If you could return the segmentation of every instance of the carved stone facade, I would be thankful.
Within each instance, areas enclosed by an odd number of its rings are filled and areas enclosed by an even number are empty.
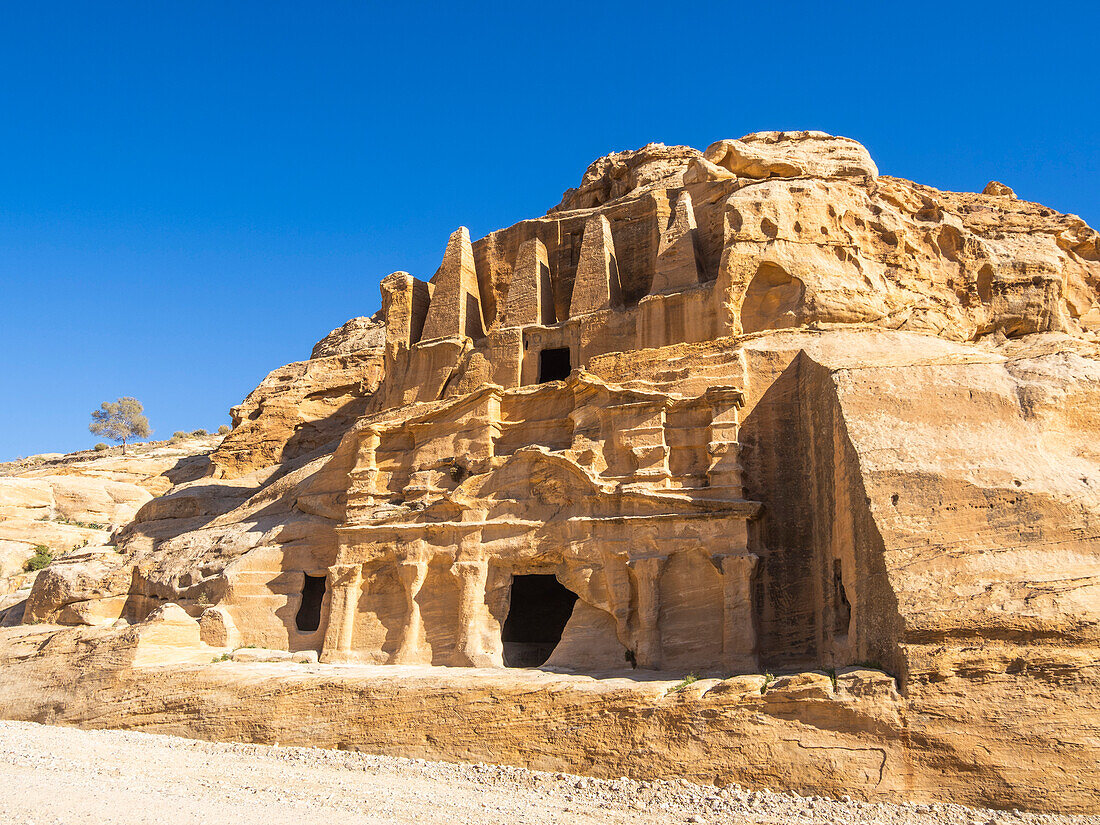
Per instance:
[[[578,598],[565,627],[545,628],[562,639],[549,664],[583,668],[676,667],[729,671],[758,669],[751,597],[756,558],[747,548],[747,521],[757,514],[760,505],[744,500],[737,457],[737,410],[744,399],[739,390],[720,386],[688,398],[609,385],[578,369],[567,380],[507,390],[492,385],[448,402],[419,417],[359,427],[345,522],[340,528],[336,569],[362,572],[341,575],[323,653],[324,659],[500,667],[505,661],[501,630],[510,611],[514,576],[551,575]]]
[[[1040,295],[1010,274],[1000,233],[983,229],[987,202],[953,204],[966,226],[917,188],[884,178],[858,143],[817,133],[769,133],[715,144],[705,154],[655,147],[596,163],[558,208],[473,242],[466,228],[456,229],[430,282],[399,271],[383,279],[379,337],[385,376],[329,466],[340,503],[324,510],[336,533],[307,576],[330,573],[323,632],[291,638],[291,645],[320,646],[323,660],[479,666],[540,663],[593,671],[626,667],[732,673],[777,666],[833,665],[898,657],[894,640],[879,637],[890,615],[876,579],[843,536],[859,529],[832,499],[848,492],[843,474],[825,485],[812,512],[799,498],[809,493],[806,471],[792,474],[790,449],[767,464],[767,452],[813,423],[792,406],[781,421],[762,423],[791,356],[753,356],[752,336],[787,328],[869,324],[959,340],[993,329],[1084,331],[1087,301],[1074,298],[1090,277],[1091,234],[1081,231],[1059,244],[1062,270],[1062,292]],[[743,478],[738,415],[750,394],[753,398],[753,475]],[[795,461],[818,469],[823,442],[808,441]],[[762,504],[744,497],[747,484],[773,512],[761,527]]]
[[[1026,592],[1032,569],[1064,568],[1066,594],[1082,586],[1078,568],[1036,544],[1036,561],[992,577],[980,561],[988,549],[1017,542],[1023,525],[1061,499],[1049,490],[1078,489],[1090,468],[1070,469],[1091,438],[1061,434],[1087,424],[1089,359],[1100,325],[1100,237],[1081,221],[1003,193],[947,193],[880,174],[864,148],[849,139],[804,132],[763,133],[697,150],[656,145],[599,159],[551,212],[473,240],[463,227],[454,232],[430,281],[399,271],[381,279],[382,310],[326,335],[309,360],[275,370],[235,411],[235,427],[195,475],[177,474],[172,491],[147,503],[120,536],[109,570],[78,586],[57,572],[45,575],[29,603],[32,620],[141,618],[168,600],[199,614],[213,604],[225,613],[207,620],[212,632],[230,622],[242,644],[318,652],[324,660],[500,666],[542,663],[589,671],[635,667],[687,672],[785,671],[876,662],[908,674],[918,645],[936,645],[944,614],[923,596],[932,582],[951,594],[1008,586]],[[975,481],[975,467],[1016,467],[1037,442],[1059,455],[1030,499],[1023,469]],[[926,578],[910,560],[932,541],[955,533],[962,552],[944,574]],[[1057,417],[1037,436],[1035,386],[1061,385],[1077,417]],[[1004,634],[1005,611],[968,597],[968,634]],[[1044,519],[1043,534],[1089,535],[1092,507]],[[1017,411],[988,438],[951,422],[992,421],[993,411]],[[1070,596],[1051,611],[1050,634],[1078,613]],[[975,441],[960,456],[942,448],[973,432]],[[990,528],[990,502],[1004,500],[1003,524]],[[984,402],[983,380],[1008,401]],[[972,523],[954,520],[968,495]],[[1066,379],[1057,359],[1080,364]]]

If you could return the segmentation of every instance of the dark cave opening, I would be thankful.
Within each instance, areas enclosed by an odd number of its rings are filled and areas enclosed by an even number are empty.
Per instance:
[[[301,603],[295,618],[296,628],[301,632],[313,632],[319,629],[322,604],[326,589],[326,576],[313,576],[305,574],[301,598]]]
[[[510,608],[502,629],[504,662],[507,667],[539,667],[547,661],[560,640],[578,597],[560,583],[554,575],[544,574],[513,575]]]
[[[539,354],[539,366],[538,383],[542,383],[567,379],[571,372],[571,363],[570,350],[567,346],[562,348],[551,348],[542,350]]]

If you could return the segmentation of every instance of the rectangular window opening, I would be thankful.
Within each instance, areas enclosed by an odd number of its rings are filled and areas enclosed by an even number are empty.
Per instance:
[[[539,354],[539,370],[538,383],[544,383],[552,381],[565,380],[572,371],[569,347],[558,348],[544,349]]]

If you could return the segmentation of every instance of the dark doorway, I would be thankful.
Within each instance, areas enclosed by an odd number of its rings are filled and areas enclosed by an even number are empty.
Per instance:
[[[295,620],[298,631],[303,632],[313,632],[319,628],[322,602],[325,594],[326,586],[326,576],[313,576],[306,574],[302,591],[301,602]]]
[[[538,383],[567,379],[571,372],[570,351],[568,347],[560,348],[544,349],[539,354],[539,372]]]
[[[504,663],[508,667],[539,667],[547,661],[558,643],[578,597],[560,583],[554,575],[517,575],[512,578],[510,609],[502,629]]]

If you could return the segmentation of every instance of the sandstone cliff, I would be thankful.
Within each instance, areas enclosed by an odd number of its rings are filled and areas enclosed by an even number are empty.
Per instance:
[[[599,159],[551,212],[473,241],[462,227],[453,234],[430,281],[399,271],[381,280],[382,311],[329,334],[307,360],[275,370],[234,412],[234,428],[202,471],[149,500],[116,536],[118,555],[88,563],[76,576],[40,576],[26,608],[30,621],[95,624],[143,621],[173,602],[197,620],[205,645],[316,651],[324,662],[495,667],[532,664],[590,673],[650,670],[732,677],[870,666],[894,678],[881,716],[851,717],[791,698],[780,710],[804,727],[859,734],[860,749],[886,747],[875,771],[839,760],[815,788],[859,777],[866,794],[901,788],[981,802],[1099,811],[1100,463],[1094,444],[1100,423],[1100,236],[1081,220],[1020,199],[1002,183],[977,193],[949,193],[881,174],[861,144],[816,132],[770,132],[717,142],[704,151],[656,144]],[[777,729],[766,747],[776,765],[794,757],[789,733]],[[728,757],[727,776],[747,775],[752,759]]]
[[[24,570],[27,562],[41,546],[55,556],[54,574],[62,569],[78,571],[81,565],[103,556],[115,557],[110,541],[113,532],[130,523],[141,506],[191,476],[205,472],[202,456],[214,447],[221,437],[203,436],[176,441],[132,445],[126,455],[118,447],[102,452],[88,451],[69,455],[49,454],[0,465],[0,622],[12,622],[23,615],[19,605],[25,601],[37,573]]]

